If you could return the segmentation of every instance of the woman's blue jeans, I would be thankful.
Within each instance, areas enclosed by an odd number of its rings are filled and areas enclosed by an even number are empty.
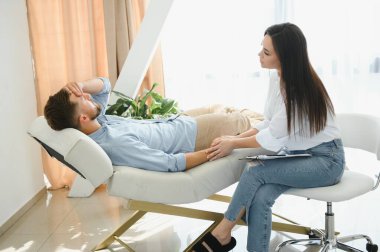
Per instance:
[[[343,174],[345,163],[344,151],[341,139],[329,141],[304,151],[290,151],[290,153],[295,153],[299,152],[312,154],[312,157],[301,157],[284,159],[266,160],[257,165],[247,164],[236,189],[231,202],[225,214],[225,218],[231,221],[235,221],[244,208],[245,214],[242,219],[248,224],[247,251],[266,252],[268,249],[272,225],[272,212],[271,208],[278,197],[283,193],[290,188],[306,188],[327,186],[335,184],[339,182]]]

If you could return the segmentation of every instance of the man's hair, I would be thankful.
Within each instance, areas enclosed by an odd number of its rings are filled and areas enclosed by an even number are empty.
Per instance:
[[[77,104],[71,102],[69,98],[71,94],[65,89],[61,89],[60,91],[53,95],[49,97],[44,109],[44,115],[50,127],[55,130],[61,130],[67,128],[72,128],[79,129],[79,123],[75,115],[77,110]]]

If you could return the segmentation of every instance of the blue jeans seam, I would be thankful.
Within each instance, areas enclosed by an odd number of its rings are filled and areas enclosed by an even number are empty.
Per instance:
[[[267,238],[266,233],[268,226],[267,227],[268,212],[266,212],[264,220],[265,222],[264,226],[264,230],[263,243],[262,244],[265,252],[267,250],[266,245],[267,245],[266,242]]]

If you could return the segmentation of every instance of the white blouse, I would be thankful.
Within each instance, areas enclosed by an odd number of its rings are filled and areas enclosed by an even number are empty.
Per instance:
[[[317,134],[310,136],[309,131],[309,123],[306,119],[303,123],[304,132],[300,133],[299,124],[297,118],[293,130],[293,124],[289,136],[287,129],[287,120],[285,104],[280,92],[280,86],[279,79],[277,72],[271,75],[269,89],[264,111],[264,120],[254,126],[259,132],[257,133],[256,138],[259,144],[264,148],[271,151],[277,152],[283,149],[292,150],[305,150],[340,137],[340,133],[335,121],[335,117],[329,113],[328,114],[326,127]]]

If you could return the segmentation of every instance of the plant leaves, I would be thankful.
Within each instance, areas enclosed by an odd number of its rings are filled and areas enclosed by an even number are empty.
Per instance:
[[[155,82],[150,90],[144,90],[143,94],[139,96],[134,99],[120,92],[116,91],[112,91],[118,98],[115,104],[109,105],[106,111],[106,114],[116,115],[126,117],[131,117],[135,119],[143,119],[162,118],[170,116],[173,114],[177,114],[179,110],[177,102],[174,100],[162,97],[159,93],[153,91],[159,84]],[[151,102],[149,107],[146,103],[150,96],[151,98]]]

